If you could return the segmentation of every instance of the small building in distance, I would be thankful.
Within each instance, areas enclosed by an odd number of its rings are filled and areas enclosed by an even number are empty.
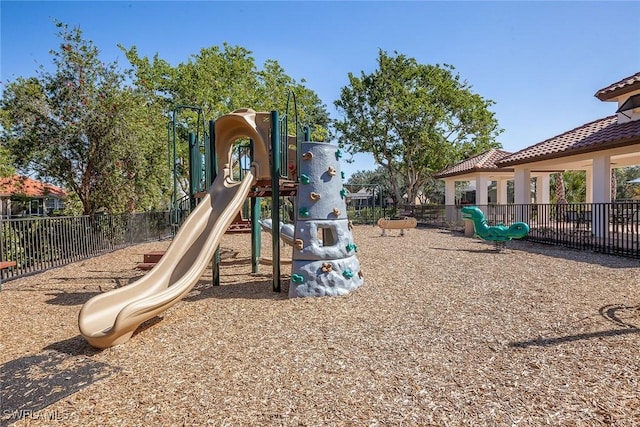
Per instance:
[[[0,178],[0,216],[5,219],[18,217],[39,216],[48,216],[55,211],[64,209],[64,200],[67,194],[65,190],[54,185],[45,183],[22,175],[13,175],[12,177],[4,178]]]

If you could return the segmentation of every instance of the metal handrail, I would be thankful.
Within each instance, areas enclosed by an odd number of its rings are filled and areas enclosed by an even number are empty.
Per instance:
[[[300,120],[299,122],[296,96],[294,91],[290,90],[288,92],[286,104],[285,113],[280,116],[280,151],[281,165],[286,165],[280,176],[283,178],[288,178],[288,165],[294,163],[290,163],[289,154],[289,124],[292,120],[295,127],[295,140],[295,149],[296,153],[295,157],[295,170],[298,171],[300,166],[300,158],[299,154],[301,149],[301,144],[305,139],[305,130]],[[290,105],[292,102],[293,116],[290,113]]]

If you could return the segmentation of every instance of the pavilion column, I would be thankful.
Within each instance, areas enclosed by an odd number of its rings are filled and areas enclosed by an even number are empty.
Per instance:
[[[536,203],[541,204],[550,204],[550,173],[544,173],[536,178]]]
[[[610,156],[606,155],[598,155],[593,158],[592,189],[593,199],[592,203],[611,203],[611,169]],[[592,213],[592,228],[593,232],[596,237],[602,237],[607,235],[609,230],[609,214],[608,209],[595,209]]]
[[[475,179],[476,189],[475,204],[484,212],[485,218],[489,219],[490,215],[489,213],[488,198],[488,181],[487,176],[479,173],[477,174]],[[473,226],[468,233],[465,226],[465,235],[472,236],[474,233]],[[471,226],[471,221],[465,221],[465,225]]]
[[[507,188],[508,180],[503,179],[499,179],[497,182],[496,186],[497,194],[497,203],[503,205],[507,204],[508,202],[508,195]]]
[[[537,210],[538,222],[544,224],[548,224],[550,215],[549,216],[550,210],[549,206],[550,202],[550,173],[544,173],[536,178],[536,198]]]
[[[456,220],[455,194],[455,179],[445,179],[445,197],[446,219],[447,221],[452,222]]]
[[[508,223],[508,212],[509,208],[506,206],[508,203],[508,179],[498,179],[496,182],[496,188],[497,204],[494,206],[492,206],[494,222],[498,223]]]
[[[488,205],[488,180],[486,176],[478,173],[475,180],[476,184],[476,205],[483,206]]]
[[[585,202],[588,203],[593,203],[593,172],[592,168],[588,168],[585,170],[586,174],[586,181],[585,185],[586,189]]]
[[[515,220],[518,221],[528,222],[529,218],[528,212],[529,214],[528,206],[524,206],[530,204],[531,200],[530,191],[531,193],[531,170],[524,168],[515,168],[514,172],[514,201],[517,206],[515,214]]]
[[[611,178],[611,173],[610,156],[606,155],[601,155],[593,158],[593,164],[592,180],[593,196],[593,203],[611,203],[611,186],[610,182]]]

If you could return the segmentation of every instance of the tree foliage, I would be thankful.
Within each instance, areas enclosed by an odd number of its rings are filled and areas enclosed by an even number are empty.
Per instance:
[[[120,46],[134,69],[134,80],[156,102],[160,104],[169,118],[177,106],[186,105],[201,107],[206,120],[212,120],[240,108],[251,108],[257,111],[267,111],[276,110],[293,118],[296,111],[300,122],[312,128],[312,139],[320,141],[326,139],[329,120],[326,107],[315,93],[304,86],[304,81],[298,82],[286,74],[284,69],[274,60],[266,60],[262,69],[258,69],[251,51],[239,46],[224,45],[208,47],[188,57],[187,61],[173,66],[156,54],[151,58],[140,55],[136,46],[128,48]],[[177,141],[186,141],[188,132],[197,129],[198,116],[192,111],[181,109],[177,127]],[[183,191],[187,188],[188,176],[187,167],[176,166],[179,183]],[[187,159],[187,144],[182,143],[177,145],[177,158]],[[289,122],[289,133],[297,131],[292,118]],[[290,94],[296,97],[297,107],[295,112],[293,99]]]
[[[416,60],[397,53],[391,56],[380,49],[378,56],[378,69],[367,75],[363,71],[359,77],[349,73],[349,86],[342,87],[340,99],[333,102],[343,117],[333,123],[340,143],[347,151],[372,153],[377,164],[383,167],[389,177],[396,200],[400,202],[405,194],[408,200],[413,200],[432,174],[456,162],[494,147],[501,147],[494,139],[501,133],[493,113],[488,109],[494,102],[473,93],[469,84],[461,79],[450,65],[420,65]]]
[[[84,213],[91,214],[100,209],[106,209],[114,213],[157,208],[166,189],[167,167],[165,157],[157,156],[166,146],[165,140],[157,136],[166,133],[163,121],[159,121],[161,110],[140,91],[126,83],[127,75],[120,71],[117,62],[106,64],[100,60],[98,48],[90,41],[83,39],[81,30],[57,23],[61,44],[59,50],[50,51],[55,70],[52,74],[41,67],[36,77],[19,78],[7,85],[0,105],[2,110],[2,141],[9,149],[20,169],[33,172],[74,192],[82,204]]]
[[[551,203],[584,203],[586,199],[586,175],[585,171],[567,171],[560,173],[552,174],[550,180],[550,187],[555,189],[551,197]]]
[[[391,194],[391,185],[388,176],[383,168],[379,167],[374,170],[364,170],[353,173],[349,178],[346,184],[351,192],[356,192],[363,188],[367,188],[367,186],[377,185],[378,187],[386,197]]]
[[[0,178],[4,178],[12,176],[15,172],[15,167],[13,166],[14,162],[13,157],[7,147],[0,145]]]
[[[174,67],[156,54],[152,59],[140,56],[136,46],[127,49],[120,46],[135,69],[135,76],[140,85],[145,87],[163,102],[164,109],[169,113],[178,105],[192,105],[202,107],[206,119],[214,119],[240,108],[251,108],[257,111],[267,111],[276,110],[282,113],[286,111],[288,96],[291,91],[296,96],[298,119],[303,123],[315,127],[316,136],[324,138],[329,123],[328,112],[316,93],[304,86],[304,80],[298,82],[287,74],[276,60],[266,60],[262,69],[258,69],[251,51],[239,46],[234,46],[224,43],[222,47],[216,46],[201,49],[199,53],[190,56],[186,61]],[[293,101],[291,101],[289,110],[293,115]]]
[[[633,166],[629,167],[619,168],[612,169],[617,179],[615,179],[617,199],[640,199],[640,184],[636,183],[630,183],[630,181],[640,177],[640,166]]]

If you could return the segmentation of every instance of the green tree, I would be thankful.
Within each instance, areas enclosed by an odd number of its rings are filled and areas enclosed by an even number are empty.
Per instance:
[[[0,145],[0,178],[4,178],[12,176],[15,172],[15,167],[13,166],[14,162],[13,157],[7,147]]]
[[[555,189],[554,193],[551,198],[551,203],[565,203],[584,203],[586,199],[586,173],[583,171],[566,171],[562,173],[551,174],[550,186]]]
[[[282,67],[274,60],[266,60],[263,69],[259,73],[259,83],[256,104],[258,109],[265,111],[275,110],[287,113],[292,117],[297,112],[298,120],[301,124],[311,127],[311,141],[324,141],[328,139],[329,116],[325,106],[315,92],[303,84],[307,82],[303,79],[299,83],[287,75]],[[297,107],[294,111],[293,99],[294,94]],[[287,112],[287,100],[289,100],[289,104]],[[295,123],[291,122],[294,127],[295,132]]]
[[[450,65],[425,65],[396,52],[393,57],[380,49],[378,56],[378,69],[368,75],[361,71],[360,78],[349,72],[349,85],[342,88],[340,99],[333,102],[343,117],[333,123],[340,145],[352,152],[365,152],[372,153],[376,162],[385,169],[391,181],[396,200],[402,200],[405,193],[412,202],[432,174],[455,162],[500,145],[494,139],[501,133],[494,115],[489,109],[493,102],[473,93],[469,84],[461,79]]]
[[[346,184],[350,192],[356,192],[368,185],[378,185],[385,198],[391,195],[392,193],[391,183],[386,172],[381,166],[373,170],[357,171],[350,176]]]
[[[564,204],[568,203],[566,197],[566,189],[565,185],[563,172],[557,172],[559,173],[552,174],[550,180],[550,185],[554,188],[554,192],[551,198],[551,203],[556,204]]]
[[[268,111],[275,110],[285,113],[290,92],[296,94],[298,121],[311,126],[313,139],[322,141],[326,138],[329,119],[326,108],[315,93],[304,86],[304,81],[298,82],[286,74],[284,69],[274,60],[266,60],[262,69],[258,69],[251,52],[245,48],[225,43],[221,46],[207,47],[188,57],[185,62],[173,66],[156,54],[151,58],[140,55],[136,46],[128,48],[120,46],[134,69],[134,78],[139,87],[144,87],[148,95],[161,104],[167,116],[179,105],[190,105],[202,108],[204,116],[207,120],[216,118],[240,108],[251,108],[257,111]],[[187,141],[187,133],[197,128],[198,115],[191,111],[181,109],[177,130],[177,141]],[[177,170],[182,193],[186,191],[188,180],[188,168],[178,165]],[[187,158],[187,144],[179,143],[176,156],[183,159]],[[295,122],[289,121],[289,133],[296,132]],[[289,115],[293,116],[294,111],[292,98],[289,103]]]
[[[617,199],[637,199],[640,195],[640,184],[636,183],[628,183],[630,181],[640,177],[640,166],[629,166],[631,167],[618,168],[612,169],[616,177],[616,189]]]
[[[433,204],[444,204],[445,200],[445,185],[444,181],[430,177],[428,177],[425,181],[422,187],[422,192],[417,196],[422,204],[432,203]]]
[[[222,47],[216,46],[201,49],[199,53],[190,56],[187,61],[174,67],[156,54],[152,59],[141,57],[136,46],[127,49],[120,46],[133,66],[139,83],[157,96],[164,104],[165,111],[170,112],[177,105],[195,105],[203,108],[206,119],[214,119],[240,108],[251,108],[257,111],[266,111],[277,110],[285,113],[289,93],[293,92],[296,96],[298,117],[302,123],[314,126],[319,137],[325,136],[329,121],[326,107],[315,93],[304,85],[304,80],[298,82],[287,74],[277,61],[270,59],[266,60],[262,69],[258,69],[251,51],[239,46],[234,46],[224,43]],[[289,111],[293,114],[292,100]]]
[[[575,171],[567,171],[563,174],[565,183],[567,202],[572,203],[584,203],[586,199],[586,172],[577,170]]]
[[[2,141],[9,149],[20,169],[34,171],[41,177],[46,177],[76,194],[82,205],[84,214],[92,214],[101,208],[115,213],[155,208],[159,205],[167,186],[166,179],[167,173],[166,156],[157,154],[166,151],[165,125],[160,108],[149,101],[147,96],[137,88],[126,84],[127,74],[120,71],[117,62],[106,64],[100,60],[98,48],[90,41],[83,39],[81,30],[57,22],[61,42],[60,49],[51,51],[55,72],[51,73],[40,67],[37,77],[19,78],[6,86],[0,106],[2,110]]]

